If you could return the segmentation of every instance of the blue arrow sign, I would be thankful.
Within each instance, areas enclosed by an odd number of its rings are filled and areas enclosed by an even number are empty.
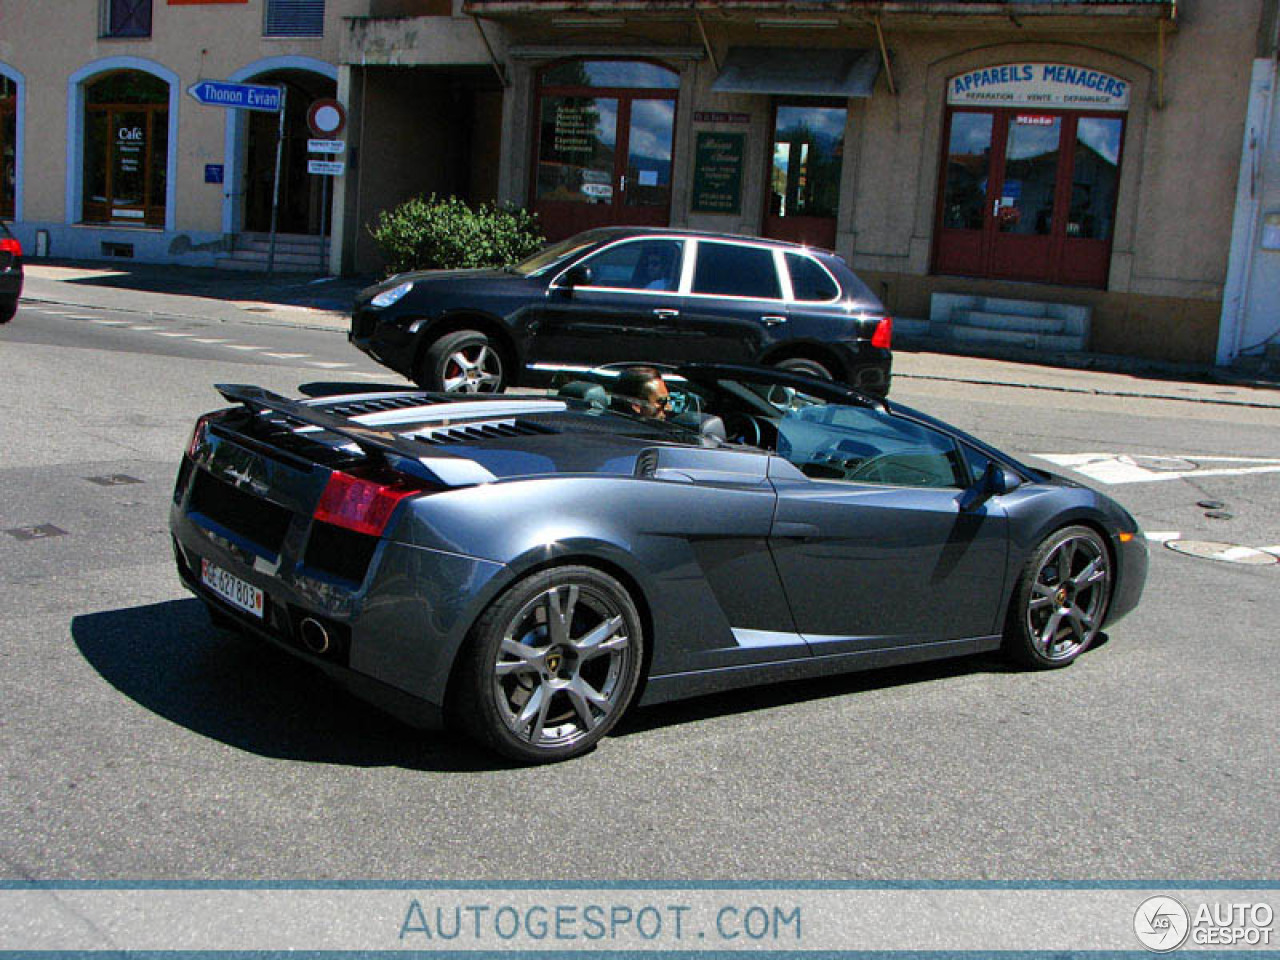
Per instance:
[[[271,86],[237,83],[223,81],[204,80],[189,87],[187,92],[196,100],[203,104],[232,108],[272,112],[279,112],[281,108],[281,88]]]

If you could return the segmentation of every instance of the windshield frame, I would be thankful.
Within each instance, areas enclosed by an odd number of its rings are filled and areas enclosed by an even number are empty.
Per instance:
[[[583,232],[543,247],[539,251],[519,262],[504,268],[509,272],[528,278],[537,278],[555,270],[568,261],[596,247],[611,235],[606,230],[598,229]]]

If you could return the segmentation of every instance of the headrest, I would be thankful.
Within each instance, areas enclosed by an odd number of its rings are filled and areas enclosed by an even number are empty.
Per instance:
[[[558,397],[583,400],[596,409],[606,409],[609,404],[609,395],[603,386],[595,383],[584,381],[573,381],[561,387],[558,392]]]

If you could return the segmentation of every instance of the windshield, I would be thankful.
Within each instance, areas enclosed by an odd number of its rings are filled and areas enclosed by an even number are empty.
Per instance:
[[[508,268],[511,272],[524,276],[534,276],[542,273],[599,242],[604,236],[603,231],[588,231],[547,246],[532,256]]]

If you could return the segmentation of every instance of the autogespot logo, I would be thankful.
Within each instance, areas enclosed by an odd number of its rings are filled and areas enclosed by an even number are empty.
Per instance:
[[[1166,896],[1155,896],[1146,900],[1138,907],[1134,919],[1134,932],[1144,947],[1154,952],[1169,952],[1181,946],[1187,938],[1190,926],[1190,918],[1184,906],[1176,899]]]

